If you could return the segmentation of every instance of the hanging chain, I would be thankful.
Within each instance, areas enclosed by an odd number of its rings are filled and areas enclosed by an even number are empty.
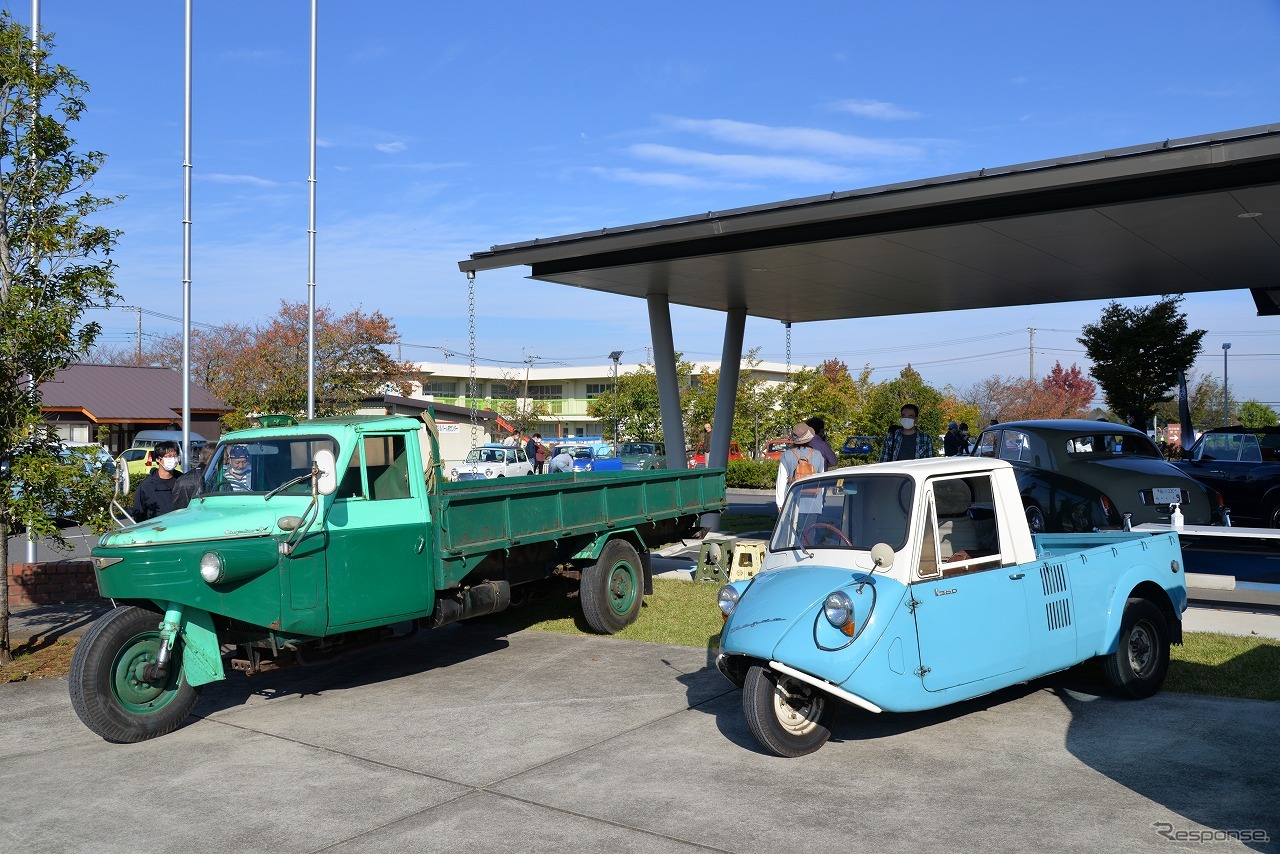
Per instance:
[[[469,347],[469,377],[467,389],[467,396],[470,413],[471,448],[476,449],[479,429],[476,399],[478,395],[477,382],[476,354],[475,309],[475,271],[468,271],[468,325]]]
[[[785,323],[786,355],[786,380],[785,384],[786,392],[788,422],[791,420],[791,413],[790,402],[793,396],[793,389],[791,388],[792,376],[791,364],[792,362],[792,348],[791,325],[790,321]]]

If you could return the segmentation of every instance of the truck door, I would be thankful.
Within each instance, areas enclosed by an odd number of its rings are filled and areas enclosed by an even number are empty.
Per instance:
[[[924,688],[937,691],[1023,670],[1029,664],[1031,648],[1023,575],[1004,566],[1001,538],[996,523],[990,475],[931,480],[927,491],[917,581],[911,585]]]
[[[329,627],[340,628],[362,623],[380,623],[428,610],[433,593],[429,569],[429,524],[423,478],[411,476],[413,469],[405,434],[364,435],[352,455],[336,493],[325,528],[330,539],[327,559]]]

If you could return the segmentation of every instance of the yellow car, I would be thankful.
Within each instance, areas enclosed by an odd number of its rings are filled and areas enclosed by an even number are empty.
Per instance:
[[[118,464],[127,468],[131,484],[136,484],[144,477],[155,464],[152,460],[150,448],[133,447],[122,452],[116,459]]]

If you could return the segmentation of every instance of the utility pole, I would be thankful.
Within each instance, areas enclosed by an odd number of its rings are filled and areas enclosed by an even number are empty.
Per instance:
[[[1223,343],[1222,346],[1224,362],[1223,381],[1223,427],[1229,426],[1229,408],[1228,385],[1227,373],[1228,361],[1228,352],[1232,345],[1229,343]]]
[[[140,367],[142,364],[142,309],[138,306],[137,311],[136,353],[136,362]]]
[[[1035,328],[1028,328],[1029,334],[1029,380],[1034,383],[1035,381],[1034,354],[1034,340]]]

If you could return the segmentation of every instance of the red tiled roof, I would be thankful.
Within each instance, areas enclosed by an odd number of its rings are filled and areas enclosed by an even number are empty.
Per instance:
[[[48,411],[84,411],[93,422],[171,421],[182,413],[182,377],[180,373],[166,368],[91,364],[73,364],[40,387],[44,409]],[[216,413],[230,412],[234,409],[201,386],[191,383],[189,401],[191,412]]]

